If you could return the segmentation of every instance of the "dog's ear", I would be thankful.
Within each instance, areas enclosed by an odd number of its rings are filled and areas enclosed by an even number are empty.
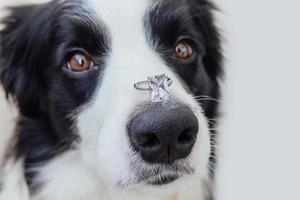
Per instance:
[[[7,96],[13,99],[17,105],[21,113],[26,116],[33,117],[40,114],[43,111],[45,102],[43,101],[45,94],[44,82],[42,73],[43,63],[46,64],[47,60],[47,49],[49,41],[45,40],[48,34],[46,28],[48,24],[42,24],[39,14],[40,5],[31,5],[29,6],[14,7],[9,8],[10,14],[2,20],[3,29],[0,32],[0,80]]]
[[[213,12],[218,10],[214,4],[209,0],[187,0],[190,1],[192,16],[193,14],[197,28],[199,28],[204,38],[205,48],[205,55],[203,60],[206,70],[211,78],[216,81],[218,78],[222,78],[223,71],[222,67],[223,63],[222,64],[223,58],[222,51],[221,38],[218,27],[216,26]]]

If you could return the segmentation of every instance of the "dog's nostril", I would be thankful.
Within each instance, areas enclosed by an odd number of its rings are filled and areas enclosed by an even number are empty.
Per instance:
[[[153,133],[149,133],[141,135],[138,139],[138,145],[145,149],[151,149],[157,147],[159,147],[160,143],[160,142],[157,136]]]
[[[193,142],[195,134],[193,134],[193,130],[189,129],[191,128],[186,128],[188,129],[183,130],[179,136],[177,140],[177,143],[181,145],[189,145]]]

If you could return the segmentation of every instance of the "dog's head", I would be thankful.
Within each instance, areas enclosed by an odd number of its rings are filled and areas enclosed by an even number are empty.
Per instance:
[[[66,146],[80,152],[81,158],[88,166],[96,170],[101,180],[107,184],[126,186],[155,185],[165,184],[189,177],[207,178],[209,171],[209,161],[213,149],[211,145],[212,135],[210,121],[217,115],[217,105],[216,101],[219,97],[219,86],[218,81],[221,75],[221,63],[220,42],[211,11],[214,7],[206,0],[131,0],[127,1],[107,0],[65,0],[51,2],[46,4],[12,8],[11,13],[4,21],[5,27],[1,32],[1,50],[0,71],[1,81],[7,94],[13,98],[18,106],[21,116],[44,123],[47,128],[30,138],[22,137],[32,146],[22,153],[35,157],[35,144],[41,149],[44,143],[49,148],[60,148]],[[173,82],[168,89],[170,97],[162,101],[152,103],[149,91],[144,91],[134,88],[135,83],[146,80],[148,76],[166,74]]]

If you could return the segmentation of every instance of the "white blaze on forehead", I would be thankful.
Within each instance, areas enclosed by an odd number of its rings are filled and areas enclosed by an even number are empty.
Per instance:
[[[152,58],[157,56],[152,50],[147,43],[146,38],[145,21],[145,17],[153,4],[153,0],[126,0],[122,1],[118,0],[89,0],[90,5],[96,13],[98,17],[104,24],[108,30],[108,34],[112,41],[111,52],[110,56],[114,62],[114,66],[120,67],[125,66],[130,67],[128,66],[138,65],[139,69],[142,69],[143,65]],[[144,63],[139,62],[146,57],[149,57],[149,60],[144,60]]]
[[[111,29],[125,27],[135,22],[139,23],[145,14],[148,7],[152,4],[152,0],[128,0],[124,1],[116,0],[88,0],[88,1],[92,7],[103,21],[109,23]]]
[[[94,10],[103,23],[104,23],[110,32],[113,41],[113,45],[118,45],[118,47],[130,45],[132,44],[132,41],[144,41],[144,27],[143,23],[144,17],[148,9],[151,4],[151,0],[126,0],[122,1],[118,0],[89,0],[90,5]]]
[[[107,71],[111,71],[114,70],[114,73],[119,73],[114,75],[114,77],[124,77],[129,71],[132,75],[136,74],[140,76],[135,80],[138,81],[145,79],[152,73],[148,70],[160,66],[152,66],[162,63],[162,62],[158,55],[150,47],[146,40],[146,33],[144,20],[147,13],[153,4],[153,0],[108,0],[90,0],[90,5],[107,28],[109,37],[111,40],[111,52],[109,56],[110,58],[107,63],[108,68]],[[152,75],[156,75],[156,73],[160,73],[160,70],[153,70]]]

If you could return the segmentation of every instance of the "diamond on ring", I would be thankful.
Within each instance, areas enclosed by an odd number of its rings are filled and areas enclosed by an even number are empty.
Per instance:
[[[149,76],[147,81],[142,81],[135,84],[134,85],[135,89],[140,90],[146,91],[150,91],[150,98],[151,102],[155,103],[159,102],[166,101],[170,98],[169,88],[172,84],[172,80],[166,75],[164,74],[160,74],[162,75],[150,76]]]

